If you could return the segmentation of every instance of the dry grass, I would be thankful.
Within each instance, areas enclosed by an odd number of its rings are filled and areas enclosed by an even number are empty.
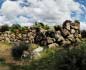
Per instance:
[[[0,42],[0,58],[2,58],[6,60],[6,62],[10,62],[12,60],[11,53],[11,45],[6,43]]]
[[[0,69],[1,70],[10,70],[10,67],[8,66],[2,66],[1,64]]]

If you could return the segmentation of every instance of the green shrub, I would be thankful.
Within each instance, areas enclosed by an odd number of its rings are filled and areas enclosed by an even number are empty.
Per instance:
[[[0,32],[10,31],[9,30],[9,26],[7,24],[3,24],[5,25],[0,26]]]
[[[23,54],[23,52],[28,50],[29,45],[28,44],[24,42],[22,42],[18,43],[20,42],[16,43],[12,49],[12,52],[11,53],[14,59],[20,59]],[[16,44],[20,43],[19,44],[19,45]]]

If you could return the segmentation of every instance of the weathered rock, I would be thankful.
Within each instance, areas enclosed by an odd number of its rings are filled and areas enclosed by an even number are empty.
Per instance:
[[[4,33],[4,37],[7,37],[9,35],[6,33]]]
[[[55,36],[55,38],[57,43],[63,41],[64,40],[63,36],[62,36],[60,31],[56,31]]]
[[[72,29],[80,30],[80,23],[72,23],[71,26]]]
[[[76,42],[80,43],[82,41],[78,38],[76,38]]]
[[[62,44],[63,47],[70,47],[71,43],[72,42],[67,39],[63,41]]]
[[[59,35],[58,42],[64,41],[64,39],[61,35],[60,37]]]
[[[18,34],[19,39],[21,39],[22,38],[22,34]]]
[[[75,30],[73,29],[71,29],[71,34],[74,34],[75,32]]]
[[[78,34],[77,31],[74,35],[75,38],[78,38]]]
[[[27,37],[27,34],[22,34],[22,37],[25,38]]]
[[[54,39],[49,37],[47,37],[47,43],[50,44],[54,43]]]
[[[42,32],[38,32],[40,33],[36,33],[38,34],[34,37],[34,41],[35,43],[40,45],[41,41],[45,38],[44,34]]]
[[[35,49],[34,49],[32,53],[33,53],[33,58],[36,59],[39,57],[41,57],[41,54],[39,54],[43,51],[43,47],[39,47]]]
[[[81,34],[78,34],[78,38],[81,39],[82,38]]]
[[[47,46],[48,42],[47,44],[47,39],[44,40],[40,42],[42,43],[39,45],[43,46]]]
[[[29,58],[27,57],[31,56],[29,52],[27,51],[23,51],[22,58]]]
[[[80,22],[76,20],[74,23],[76,27],[76,29],[80,30]]]
[[[62,29],[62,36],[67,37],[70,33],[67,29]]]
[[[57,43],[51,43],[53,44],[49,44],[48,47],[51,48],[55,48],[59,46]]]
[[[8,37],[6,38],[4,39],[9,43],[11,43],[10,39]]]
[[[29,40],[29,43],[34,43],[34,36],[30,36],[28,40]]]
[[[70,20],[66,20],[63,24],[63,28],[67,28],[65,29],[70,30],[71,21]]]
[[[73,34],[71,34],[67,37],[68,39],[69,40],[72,42],[75,42],[75,39]]]
[[[55,32],[55,35],[58,35],[56,36],[61,35],[61,31],[59,30]]]

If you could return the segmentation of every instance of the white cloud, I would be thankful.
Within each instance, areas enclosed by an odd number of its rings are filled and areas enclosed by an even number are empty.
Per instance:
[[[29,13],[33,14],[34,11],[34,16],[35,16],[41,20],[40,17],[42,16],[44,20],[44,21],[48,21],[49,19],[49,23],[51,19],[53,22],[52,18],[53,19],[58,23],[58,22],[61,23],[65,20],[67,19],[71,19],[71,12],[74,11],[78,12],[79,14],[82,13],[82,12],[80,8],[80,4],[75,2],[72,0],[67,0],[69,1],[63,0],[40,0],[42,1],[36,0],[28,0],[28,3],[29,1],[32,5],[30,7],[31,9],[29,10],[33,10]],[[37,9],[39,8],[41,12],[39,13],[37,13],[34,9],[38,8]]]
[[[11,23],[9,20],[7,20],[5,16],[0,16],[0,25],[8,24],[10,27]]]
[[[83,12],[82,11],[80,7],[81,5],[73,0],[27,0],[28,4],[30,4],[29,6],[25,7],[21,7],[20,4],[21,2],[24,3],[26,2],[22,2],[25,0],[11,1],[7,0],[7,1],[3,3],[1,10],[4,15],[5,15],[6,19],[8,19],[10,22],[15,23],[21,23],[21,24],[25,23],[29,24],[27,23],[31,23],[35,21],[41,21],[47,23],[53,23],[53,25],[56,24],[61,24],[64,20],[68,19],[72,19],[71,20],[80,18],[80,16],[75,16],[77,17],[76,18],[72,18],[71,16],[71,12],[74,11],[76,11],[78,15],[79,15]],[[19,16],[21,17],[16,17]],[[83,23],[82,26],[84,25]],[[27,17],[24,17],[25,16]],[[28,17],[30,18],[27,18]]]
[[[80,27],[81,30],[86,30],[86,22],[81,22]]]
[[[21,8],[17,2],[6,0],[8,1],[4,2],[1,8],[1,11],[4,13],[2,14],[8,15],[6,14],[11,15],[17,15],[21,13]]]

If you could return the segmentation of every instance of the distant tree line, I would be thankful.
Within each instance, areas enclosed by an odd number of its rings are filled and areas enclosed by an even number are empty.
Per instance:
[[[22,26],[19,24],[14,24],[11,26],[10,26],[6,24],[5,24],[1,26],[0,27],[0,32],[10,31],[14,32],[19,31],[28,31],[30,27],[28,26]],[[44,24],[40,22],[41,23],[36,22],[35,23],[32,27],[37,27],[35,28],[39,27],[37,28],[42,28],[46,30],[48,30],[50,27],[49,26]]]

